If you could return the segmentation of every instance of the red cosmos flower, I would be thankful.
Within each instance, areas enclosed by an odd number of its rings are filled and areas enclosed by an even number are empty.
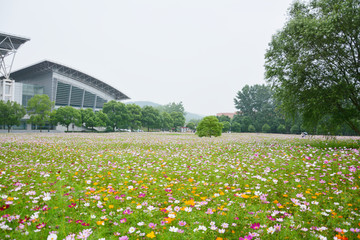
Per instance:
[[[46,225],[46,223],[41,223],[35,226],[37,227],[35,228],[39,229],[44,228]]]
[[[77,220],[76,223],[83,223],[85,221],[81,220]]]
[[[82,223],[81,225],[85,226],[89,226],[89,224],[87,223]]]
[[[76,203],[70,203],[72,204],[67,206],[70,208],[72,208],[76,206]]]
[[[26,217],[23,219],[19,219],[19,223],[21,224],[24,223],[30,219],[28,216],[24,216]]]
[[[2,205],[4,206],[0,207],[0,211],[3,211],[9,208],[11,206],[9,205]]]

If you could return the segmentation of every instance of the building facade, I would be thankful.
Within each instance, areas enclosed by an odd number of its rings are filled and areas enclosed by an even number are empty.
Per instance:
[[[1,89],[8,99],[17,102],[25,107],[27,106],[27,102],[35,95],[40,94],[45,94],[49,96],[50,100],[55,103],[55,109],[64,106],[71,106],[77,108],[91,108],[95,111],[102,109],[104,103],[113,100],[119,101],[129,99],[129,97],[111,86],[93,77],[72,68],[46,60],[22,69],[12,72],[10,76],[11,80],[4,81],[3,79]],[[23,124],[19,129],[24,129]]]

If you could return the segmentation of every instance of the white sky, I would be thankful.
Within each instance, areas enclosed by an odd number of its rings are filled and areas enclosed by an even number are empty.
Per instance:
[[[282,28],[287,18],[287,10],[293,0],[117,0],[0,0],[1,11],[0,18],[0,32],[27,37],[31,39],[20,48],[15,59],[13,71],[47,59],[76,69],[99,79],[118,89],[135,101],[151,101],[161,104],[182,101],[186,111],[204,115],[235,111],[233,100],[237,93],[245,85],[264,84],[264,55],[272,35]]]

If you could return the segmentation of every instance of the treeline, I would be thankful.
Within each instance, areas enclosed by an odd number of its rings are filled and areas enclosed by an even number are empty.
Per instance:
[[[29,100],[26,108],[15,102],[9,102],[0,101],[0,124],[7,126],[9,133],[12,126],[19,125],[22,118],[27,114],[30,116],[27,122],[36,125],[38,129],[42,129],[45,124],[60,125],[65,126],[69,132],[69,126],[73,124],[79,127],[84,127],[90,130],[95,130],[96,127],[103,127],[108,131],[118,131],[124,129],[134,131],[144,129],[148,131],[154,130],[169,131],[178,131],[185,123],[185,112],[182,103],[170,103],[166,105],[158,107],[147,106],[141,107],[135,104],[125,104],[121,102],[111,101],[105,103],[102,110],[94,112],[94,109],[77,109],[70,106],[65,106],[54,109],[54,104],[47,95],[36,95]]]
[[[337,124],[333,122],[330,122],[330,118],[325,118],[314,127],[306,127],[300,114],[297,115],[293,118],[287,117],[280,111],[278,107],[281,104],[275,100],[273,91],[271,90],[270,86],[264,85],[252,85],[254,86],[245,85],[240,92],[239,90],[234,100],[235,106],[238,111],[236,115],[231,119],[226,116],[221,116],[217,118],[224,124],[223,132],[231,131],[234,132],[252,132],[275,133],[285,133],[298,134],[302,132],[308,132],[309,134],[334,135],[356,135],[356,132],[351,129],[347,124]]]

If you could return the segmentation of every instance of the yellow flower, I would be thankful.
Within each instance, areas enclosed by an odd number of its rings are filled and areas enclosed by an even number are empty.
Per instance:
[[[156,237],[153,231],[145,236],[149,237],[147,238],[155,238]]]
[[[114,208],[114,205],[109,205],[110,210],[111,209]]]

